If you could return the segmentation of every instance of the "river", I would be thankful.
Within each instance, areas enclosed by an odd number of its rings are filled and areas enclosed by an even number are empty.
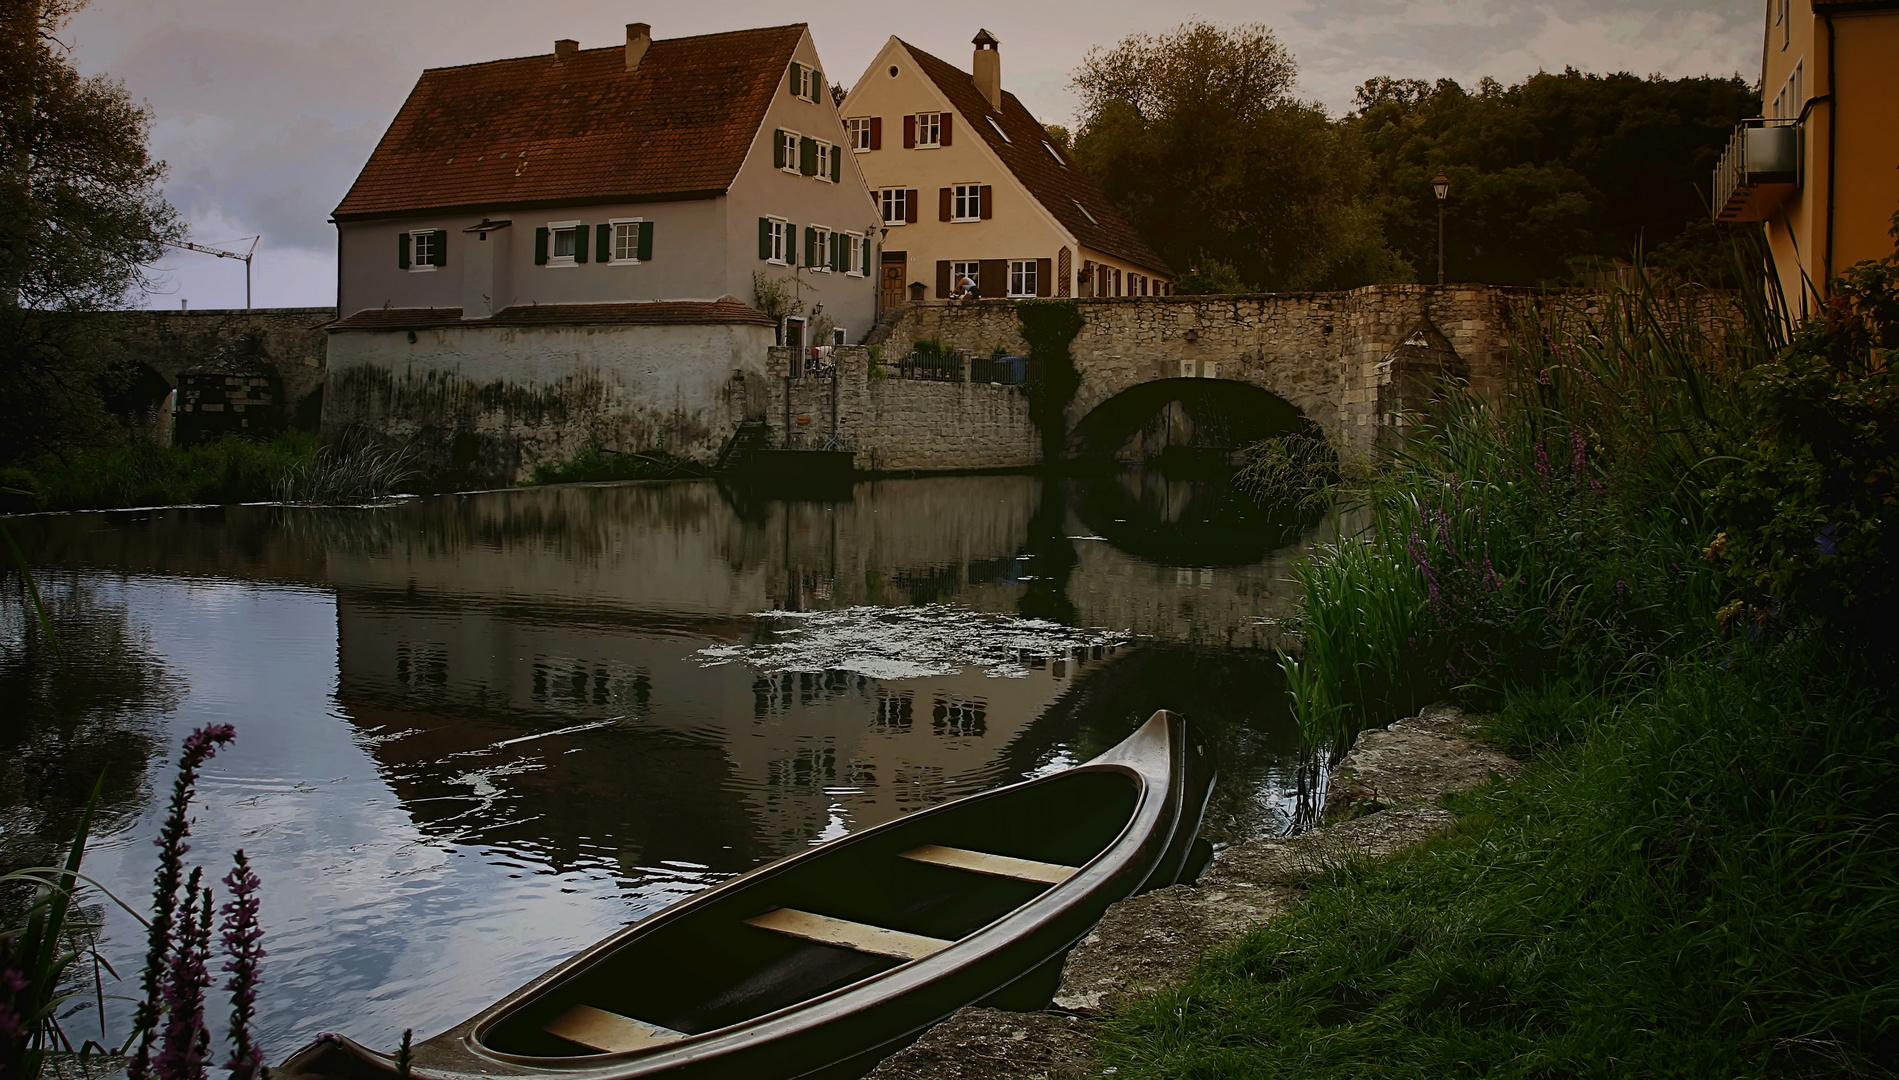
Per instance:
[[[261,1035],[272,1060],[326,1030],[388,1048],[406,1028],[433,1035],[625,922],[768,860],[936,802],[1088,759],[1165,706],[1211,732],[1223,769],[1206,830],[1216,842],[1286,827],[1295,800],[1297,739],[1270,644],[1290,601],[1288,563],[1325,530],[1269,518],[1216,482],[1134,471],[1080,480],[1007,475],[878,480],[791,500],[714,481],[558,487],[438,496],[363,508],[218,507],[9,518],[53,611],[61,653],[31,643],[17,598],[0,608],[0,692],[14,718],[0,735],[0,861],[15,866],[47,856],[103,768],[107,792],[86,869],[137,908],[148,902],[156,836],[180,738],[205,723],[233,723],[238,738],[203,771],[189,856],[220,877],[242,847],[264,881]],[[144,948],[136,923],[93,895],[104,956],[126,980],[103,991],[131,995]],[[73,1038],[100,1037],[89,1003],[66,1021]],[[129,1009],[108,1000],[107,1025],[118,1041]]]

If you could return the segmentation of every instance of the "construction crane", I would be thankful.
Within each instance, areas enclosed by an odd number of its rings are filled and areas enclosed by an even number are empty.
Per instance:
[[[212,255],[221,258],[241,260],[245,265],[246,283],[246,310],[251,310],[251,265],[255,249],[261,238],[261,234],[249,238],[250,246],[245,252],[240,253],[184,241],[171,242],[170,246]]]

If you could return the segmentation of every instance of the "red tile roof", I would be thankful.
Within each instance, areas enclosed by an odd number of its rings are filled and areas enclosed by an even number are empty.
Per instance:
[[[506,308],[487,319],[464,321],[462,308],[369,308],[328,324],[325,328],[334,331],[385,331],[438,328],[458,326],[679,325],[750,324],[769,327],[774,325],[770,317],[736,300],[724,299],[712,302],[680,301],[617,303],[525,305]]]
[[[333,216],[337,219],[452,209],[709,196],[730,187],[806,28],[795,25],[653,41],[636,71],[625,72],[623,47],[577,51],[559,60],[549,54],[425,71]]]
[[[950,101],[963,120],[956,137],[971,131],[980,136],[1024,187],[1084,245],[1170,277],[1175,273],[1160,255],[1129,225],[1089,178],[1062,153],[1062,165],[1049,153],[1046,130],[1013,94],[1003,91],[1002,109],[994,109],[968,73],[906,42],[902,42],[919,66]],[[993,116],[1006,139],[987,120]]]

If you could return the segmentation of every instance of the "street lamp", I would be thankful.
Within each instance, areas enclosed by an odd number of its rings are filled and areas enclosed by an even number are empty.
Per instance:
[[[1451,182],[1447,175],[1441,172],[1431,181],[1439,206],[1438,267],[1437,282],[1440,287],[1445,284],[1445,209]]]

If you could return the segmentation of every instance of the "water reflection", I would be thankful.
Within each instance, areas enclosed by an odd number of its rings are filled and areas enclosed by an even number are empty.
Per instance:
[[[377,509],[299,510],[265,507],[48,516],[13,523],[36,564],[60,570],[99,608],[149,628],[148,663],[104,639],[80,646],[95,670],[169,671],[170,698],[143,687],[145,741],[99,741],[96,756],[131,763],[145,786],[152,749],[205,722],[236,722],[239,744],[208,769],[196,845],[210,857],[244,845],[264,876],[271,954],[263,1022],[273,1050],[333,1029],[385,1046],[406,1026],[426,1033],[447,1026],[619,924],[761,862],[938,801],[1085,759],[1117,741],[1156,708],[1176,708],[1211,731],[1226,766],[1210,830],[1221,838],[1273,827],[1290,811],[1295,739],[1268,644],[1289,599],[1285,567],[1296,551],[1208,482],[1127,475],[1063,480],[1009,475],[869,482],[831,499],[775,500],[710,482],[540,489],[430,498]],[[156,808],[126,795],[127,826],[95,854],[94,870],[126,896],[145,891]],[[107,956],[124,971],[136,966],[136,927],[108,924]],[[67,703],[47,706],[75,732],[103,713]],[[50,811],[70,795],[22,786],[18,803]],[[64,734],[36,753],[59,755],[83,740]]]

